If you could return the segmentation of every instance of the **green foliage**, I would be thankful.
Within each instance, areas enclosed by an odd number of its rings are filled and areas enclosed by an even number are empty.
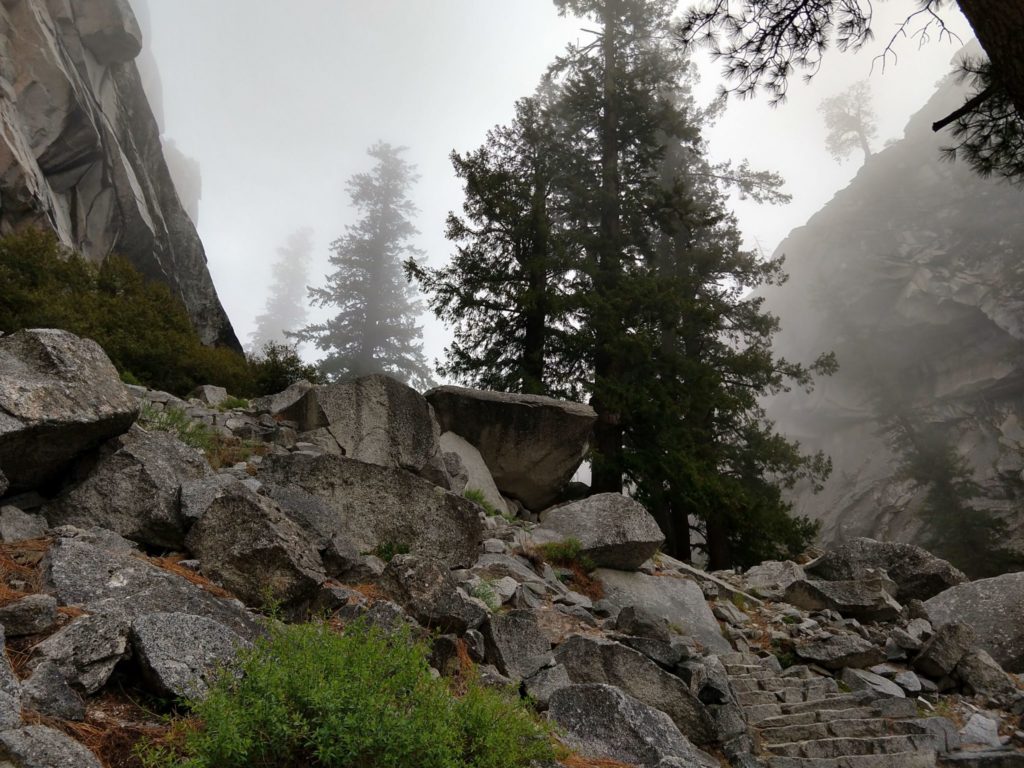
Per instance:
[[[596,566],[590,558],[582,552],[582,543],[577,539],[571,537],[561,541],[544,543],[537,547],[538,551],[546,561],[552,564],[567,567],[578,566],[585,572],[593,571]]]
[[[241,653],[236,674],[222,673],[204,700],[192,703],[192,717],[179,723],[170,739],[149,743],[138,750],[146,768],[249,768],[253,766],[319,766],[323,768],[407,768],[525,768],[533,761],[550,760],[553,754],[548,728],[538,722],[514,692],[486,688],[471,678],[463,695],[455,697],[445,681],[430,676],[425,645],[401,634],[387,638],[377,630],[356,625],[340,635],[324,624],[276,626],[250,650]]]
[[[493,612],[499,611],[501,603],[491,583],[487,579],[482,579],[479,583],[474,586],[470,591],[471,596],[481,600]]]
[[[411,551],[408,544],[397,542],[387,541],[379,544],[368,553],[371,554],[386,562],[390,562],[395,556],[407,554]]]
[[[335,270],[326,277],[326,286],[308,291],[313,304],[336,309],[336,315],[321,323],[313,323],[287,335],[313,344],[326,353],[320,368],[331,380],[348,379],[381,372],[422,388],[432,384],[429,367],[422,352],[421,329],[415,322],[423,306],[403,275],[403,259],[418,259],[423,254],[409,242],[418,232],[410,219],[417,211],[407,192],[417,178],[415,167],[402,158],[403,148],[380,142],[367,151],[377,161],[372,171],[354,175],[347,184],[351,200],[362,216],[358,222],[346,228],[346,233],[332,244],[331,264]]]
[[[237,409],[244,409],[248,408],[250,404],[248,399],[230,396],[217,406],[219,411],[225,411]]]
[[[303,362],[294,346],[269,342],[248,357],[252,380],[252,392],[254,396],[270,395],[283,391],[289,386],[301,380],[316,384],[326,383],[326,379],[317,366]]]
[[[194,421],[182,409],[172,408],[166,408],[158,410],[148,403],[141,408],[139,419],[140,425],[150,430],[169,432],[175,435],[185,444],[207,453],[213,448],[215,441],[213,430],[202,422]]]
[[[485,496],[483,490],[472,488],[466,488],[463,493],[463,497],[472,502],[482,507],[487,515],[490,517],[500,516],[502,514]]]

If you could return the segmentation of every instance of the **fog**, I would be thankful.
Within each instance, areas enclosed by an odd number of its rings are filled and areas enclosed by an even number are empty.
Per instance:
[[[325,273],[329,245],[355,217],[347,207],[345,179],[371,166],[365,150],[377,139],[406,146],[422,177],[412,194],[419,208],[420,245],[433,266],[445,262],[451,249],[443,234],[446,213],[461,206],[461,189],[450,168],[448,153],[477,148],[488,128],[511,117],[515,99],[531,93],[544,69],[569,41],[589,39],[583,22],[559,18],[550,0],[174,0],[149,0],[150,48],[161,73],[165,137],[200,164],[202,183],[199,226],[216,286],[240,339],[247,340],[263,310],[277,248],[298,228],[310,226],[314,232],[314,282]],[[772,110],[763,98],[733,103],[708,136],[714,157],[750,160],[755,167],[779,170],[793,199],[789,205],[772,207],[737,201],[737,213],[748,243],[770,254],[791,229],[801,225],[859,170],[859,153],[840,166],[827,155],[818,102],[857,81],[869,77],[878,115],[879,143],[899,136],[908,117],[926,102],[961,43],[935,39],[920,48],[916,38],[897,41],[899,60],[882,67],[876,58],[911,6],[881,3],[876,9],[875,39],[859,55],[830,52],[819,75],[808,87],[794,80],[787,104]],[[712,99],[719,84],[718,66],[698,52],[702,99]],[[430,360],[441,355],[448,335],[438,322],[425,318],[425,349]],[[950,9],[946,15],[965,43],[970,37],[967,24]]]

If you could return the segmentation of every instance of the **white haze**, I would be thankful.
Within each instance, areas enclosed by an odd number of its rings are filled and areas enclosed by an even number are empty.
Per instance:
[[[201,164],[203,190],[199,226],[215,284],[239,337],[244,343],[264,305],[275,250],[293,230],[309,225],[316,232],[315,276],[326,272],[328,245],[354,218],[343,189],[346,178],[370,166],[364,150],[378,139],[409,147],[408,158],[418,165],[421,179],[412,194],[419,207],[419,243],[433,265],[443,264],[451,250],[443,235],[446,213],[461,206],[461,188],[451,172],[448,153],[477,148],[489,128],[512,117],[514,100],[531,93],[544,69],[569,41],[589,39],[580,21],[559,18],[550,0],[149,0],[152,28],[150,44],[162,77],[166,136]],[[824,151],[824,131],[816,104],[857,80],[870,77],[879,119],[879,144],[900,136],[907,118],[924,104],[960,44],[934,40],[920,49],[913,38],[898,42],[899,61],[882,70],[874,58],[915,3],[876,4],[876,40],[858,55],[832,52],[810,87],[794,81],[788,103],[772,110],[763,98],[733,103],[708,138],[717,158],[750,159],[754,166],[781,171],[794,200],[789,205],[772,207],[736,202],[740,223],[749,243],[770,254],[791,229],[802,224],[857,172],[859,155],[838,166]],[[437,321],[425,317],[426,352],[431,360],[441,355],[449,335]],[[718,83],[718,67],[700,53],[701,97],[711,99]],[[966,43],[970,29],[952,9],[947,17]]]

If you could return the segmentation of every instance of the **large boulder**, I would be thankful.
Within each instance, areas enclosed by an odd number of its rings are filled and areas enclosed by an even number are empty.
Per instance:
[[[951,587],[966,582],[967,577],[948,562],[937,557],[920,547],[911,544],[879,541],[868,538],[855,538],[828,552],[805,569],[808,573],[818,578],[833,581],[861,580],[870,577],[880,569],[885,571],[890,579],[897,584],[896,598],[903,603],[913,599],[925,600]]]
[[[604,587],[606,605],[617,610],[630,606],[641,606],[651,613],[664,618],[675,631],[691,636],[708,650],[717,653],[727,653],[732,650],[704,597],[702,590],[695,582],[678,575],[669,573],[656,576],[638,572],[629,572],[607,569],[599,569],[593,573]]]
[[[111,64],[132,61],[142,50],[142,34],[128,0],[72,0],[71,4],[74,11],[76,24],[83,43],[100,64]]]
[[[20,768],[101,768],[101,763],[85,746],[58,730],[42,725],[32,725],[0,732],[0,765],[8,765]]]
[[[977,645],[988,652],[1007,672],[1024,673],[1024,571],[975,581],[953,587],[927,600],[924,604],[933,624],[938,627],[957,621],[969,625],[974,631]]]
[[[746,590],[757,596],[773,600],[782,600],[789,585],[796,581],[805,579],[806,575],[803,567],[793,561],[767,561],[746,570],[742,575],[743,584]]]
[[[65,679],[84,694],[93,694],[104,686],[118,663],[130,656],[128,641],[129,629],[129,619],[116,613],[80,616],[34,647],[34,656],[40,663],[47,662],[55,664]]]
[[[796,644],[793,651],[799,659],[832,670],[839,670],[847,667],[856,668],[866,668],[882,663],[885,659],[884,652],[869,641],[855,634],[837,634],[815,638]]]
[[[640,701],[666,713],[685,736],[699,744],[707,744],[715,740],[712,721],[704,705],[681,679],[663,669],[643,654],[624,645],[602,638],[573,635],[555,649],[555,661],[564,666],[573,683],[597,683],[617,686]]]
[[[545,531],[552,531],[557,539],[577,539],[581,545],[581,553],[590,558],[597,566],[621,570],[635,570],[655,553],[664,541],[664,536],[655,520],[642,505],[626,496],[615,493],[603,493],[546,510],[540,518],[542,528],[533,535],[539,538],[545,536]]]
[[[76,457],[85,451],[127,430],[137,415],[138,404],[122,383],[115,368],[97,343],[60,330],[26,330],[0,338],[0,471],[6,476],[10,491],[33,489],[56,479]]]
[[[453,463],[447,455],[456,454],[462,466],[456,466],[456,475],[463,487],[459,491],[476,491],[500,513],[508,513],[508,507],[497,487],[485,461],[476,447],[454,432],[445,432],[440,437],[441,448],[446,455],[446,466],[452,476]],[[465,474],[465,481],[461,482],[461,474]]]
[[[433,407],[442,430],[456,432],[479,450],[500,492],[522,502],[529,510],[541,510],[555,501],[585,457],[596,414],[590,406],[540,396],[484,391],[444,385],[427,392],[425,396]]]
[[[291,484],[325,502],[333,516],[321,524],[353,545],[359,552],[369,552],[382,547],[408,547],[410,553],[434,557],[450,567],[469,567],[476,561],[483,535],[483,528],[476,504],[401,470],[366,463],[339,456],[290,454],[266,456],[260,465],[258,477],[261,481],[283,486]]]
[[[80,527],[101,527],[148,546],[180,550],[191,521],[184,519],[180,504],[182,484],[211,478],[214,473],[207,461],[198,451],[184,444],[170,433],[157,431],[151,432],[135,427],[106,446],[104,455],[81,483],[73,487],[43,510],[50,525],[74,525]]]
[[[901,614],[902,607],[889,593],[883,580],[877,578],[861,581],[825,581],[805,579],[792,582],[784,592],[784,601],[808,611],[831,609],[846,617],[868,622],[875,621],[891,621]]]
[[[914,659],[913,664],[915,669],[931,677],[939,679],[952,673],[960,661],[974,645],[974,633],[970,626],[961,622],[950,622],[939,627]]]
[[[232,630],[209,618],[179,613],[153,613],[136,619],[131,626],[131,642],[142,671],[143,677],[155,693],[160,696],[191,699],[200,698],[207,692],[209,684],[221,668],[230,664],[240,650],[251,644]]]
[[[487,660],[495,665],[501,673],[515,680],[529,677],[539,671],[550,659],[550,642],[542,630],[534,613],[528,610],[513,610],[506,613],[492,614],[483,627]]]
[[[567,743],[582,754],[590,758],[623,761],[632,765],[655,767],[672,758],[680,760],[677,764],[700,768],[718,768],[718,761],[694,747],[665,713],[647,705],[614,686],[603,684],[581,684],[560,688],[549,697],[549,716],[562,730]]]
[[[270,499],[256,494],[239,484],[213,501],[189,533],[185,544],[200,561],[202,572],[222,585],[249,605],[262,606],[269,598],[287,604],[296,604],[310,598],[326,577],[315,542]]]

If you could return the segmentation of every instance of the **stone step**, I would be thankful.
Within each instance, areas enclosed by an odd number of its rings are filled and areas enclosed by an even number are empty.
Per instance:
[[[751,691],[736,692],[738,702],[743,708],[756,705],[767,705],[780,703],[781,699],[777,692],[757,690]]]
[[[874,707],[878,710],[879,716],[890,717],[917,717],[917,707],[915,699],[887,697],[872,691],[856,691],[858,692],[828,695],[822,700],[804,702],[786,703],[782,705],[782,714],[792,714],[820,709],[846,709],[854,707],[869,706]]]
[[[727,666],[732,665],[756,665],[760,663],[760,658],[754,654],[738,652],[728,652],[730,653],[719,654],[718,657],[722,664]]]
[[[878,717],[879,713],[875,708],[868,706],[836,710],[813,710],[800,713],[781,715],[765,718],[756,723],[758,728],[768,728],[783,727],[791,725],[803,725],[842,719],[873,719]]]
[[[769,744],[764,745],[766,752],[778,756],[812,758],[828,758],[913,752],[921,750],[933,750],[934,745],[932,737],[921,735],[895,735],[862,738],[848,737],[841,737]]]
[[[793,724],[770,728],[761,727],[761,735],[764,743],[780,743],[835,738],[858,738],[897,735],[920,735],[926,733],[925,728],[921,725],[912,721],[896,721],[883,718],[848,718],[802,724]]]
[[[744,715],[748,723],[752,725],[757,725],[764,721],[782,716],[782,711],[781,704],[766,704],[764,705],[756,705],[743,708]]]
[[[752,676],[761,678],[776,677],[777,674],[761,665],[737,665],[727,664],[724,665],[726,672],[731,678]]]
[[[1001,749],[991,749],[976,751],[960,751],[941,755],[939,759],[939,766],[946,768],[1024,768],[1024,752],[1018,751],[1008,748]]]
[[[834,679],[824,677],[807,679],[795,678],[782,678],[769,676],[761,677],[748,675],[737,677],[731,677],[729,682],[735,692],[762,690],[766,691],[801,690],[820,689],[829,692],[838,692],[838,685]]]
[[[832,758],[810,758],[770,757],[767,762],[768,768],[933,768],[936,764],[936,752],[928,750],[918,752],[877,755],[863,755]]]

